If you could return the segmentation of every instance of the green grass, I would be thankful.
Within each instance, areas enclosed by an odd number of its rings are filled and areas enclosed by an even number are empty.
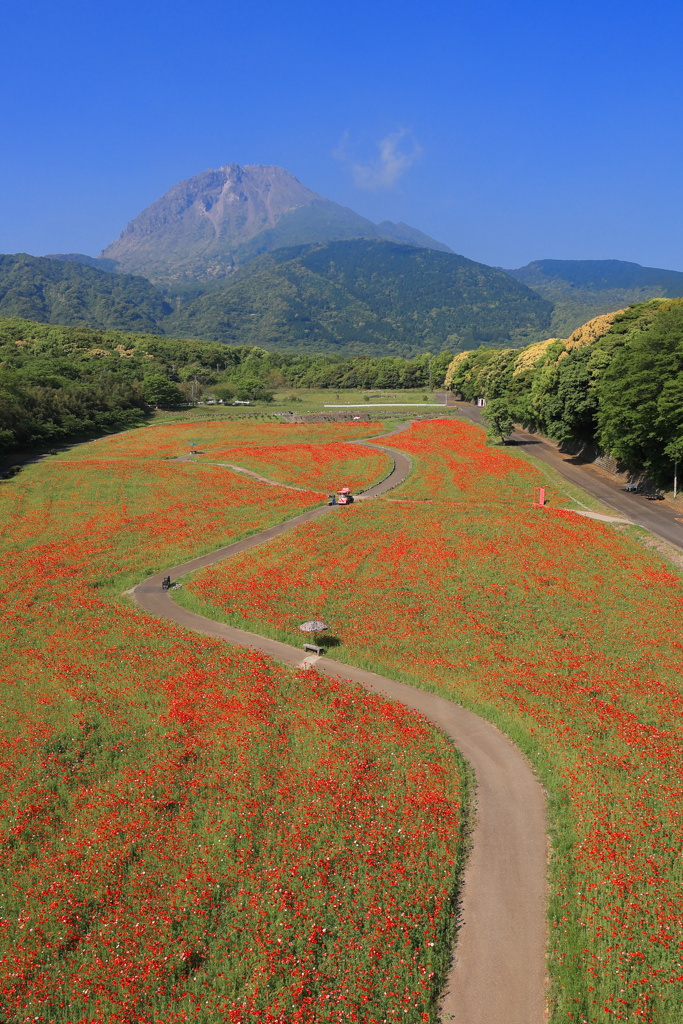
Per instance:
[[[411,414],[422,414],[430,411],[435,415],[439,415],[441,410],[429,406],[435,402],[434,394],[427,389],[400,390],[364,389],[302,389],[284,388],[276,392],[272,403],[254,402],[250,407],[225,405],[201,405],[191,408],[174,411],[160,410],[153,414],[152,422],[176,422],[180,420],[209,418],[246,419],[257,417],[280,419],[278,413],[291,412],[298,415],[313,413],[348,413],[352,415],[368,413],[378,418],[386,416],[385,409],[372,408],[375,404],[386,403],[388,412],[394,405],[396,414],[409,418]],[[359,409],[337,409],[325,408],[334,405],[362,405]],[[416,409],[400,409],[399,406],[406,403],[416,404]]]
[[[360,405],[364,408],[356,410],[348,410],[355,414],[363,412],[368,405],[368,412],[374,412],[372,405],[382,404],[386,405],[412,403],[420,406],[435,402],[434,394],[427,389],[412,389],[408,390],[394,389],[304,389],[288,390],[277,391],[272,408],[288,409],[294,412],[312,412],[335,411],[324,407],[334,405]],[[403,415],[409,415],[412,410],[403,410]]]
[[[549,482],[558,493],[569,502],[565,507],[573,507],[583,510],[591,511],[610,516],[617,516],[622,515],[612,507],[606,505],[578,486],[566,480],[557,470],[540,459],[535,458],[531,453],[521,450],[515,450],[515,454],[529,462],[544,480]]]

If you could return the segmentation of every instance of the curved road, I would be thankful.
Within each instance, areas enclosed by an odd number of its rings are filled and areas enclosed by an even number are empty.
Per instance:
[[[353,514],[353,509],[324,505],[206,555],[166,569],[145,580],[131,591],[138,604],[157,618],[168,619],[188,629],[259,651],[294,668],[311,668],[328,676],[356,682],[366,689],[417,711],[446,733],[473,768],[476,780],[476,811],[461,895],[457,943],[439,1013],[444,1024],[539,1024],[545,1020],[546,874],[548,848],[545,794],[522,753],[496,727],[461,706],[423,690],[330,659],[305,655],[301,649],[208,619],[176,605],[160,585],[164,576],[178,577],[242,553],[308,521],[330,514]],[[394,457],[393,473],[360,496],[366,499],[382,495],[405,480],[411,469],[410,457],[385,445],[370,444]]]

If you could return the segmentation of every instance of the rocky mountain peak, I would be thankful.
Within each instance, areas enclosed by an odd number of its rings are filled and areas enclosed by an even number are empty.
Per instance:
[[[210,169],[176,184],[129,223],[118,239],[103,250],[101,257],[116,261],[120,271],[141,275],[161,283],[183,280],[204,281],[228,276],[236,266],[263,252],[298,244],[307,244],[338,239],[387,237],[432,248],[447,248],[405,225],[384,225],[382,231],[364,217],[321,196],[301,183],[293,174],[278,166],[229,163],[217,169]]]

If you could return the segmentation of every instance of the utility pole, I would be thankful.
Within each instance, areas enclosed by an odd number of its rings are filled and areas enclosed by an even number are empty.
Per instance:
[[[683,456],[683,435],[681,435],[665,447],[663,454],[671,458],[674,463],[674,476],[673,497],[676,498],[678,490],[678,462]]]

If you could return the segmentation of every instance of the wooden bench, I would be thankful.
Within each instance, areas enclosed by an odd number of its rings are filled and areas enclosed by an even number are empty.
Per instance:
[[[304,643],[303,647],[304,651],[308,651],[320,655],[323,653],[323,648],[317,645],[310,643]]]

